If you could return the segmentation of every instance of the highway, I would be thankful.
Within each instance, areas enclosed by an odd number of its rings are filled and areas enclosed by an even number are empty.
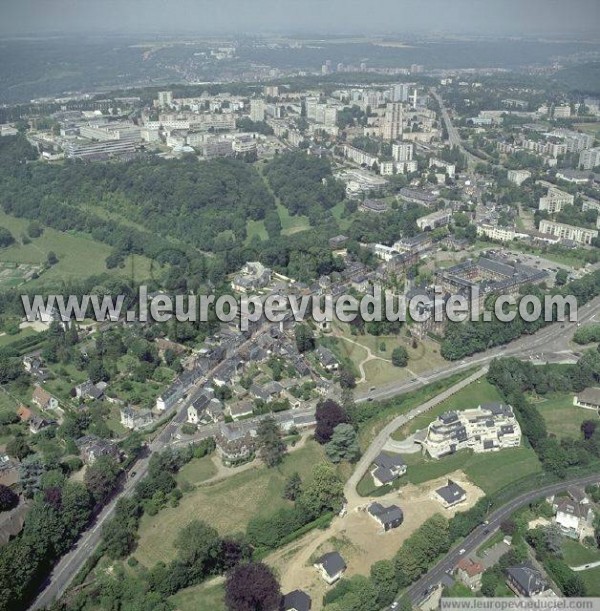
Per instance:
[[[405,393],[474,366],[484,367],[493,359],[501,356],[542,357],[544,353],[555,354],[565,350],[576,329],[576,323],[564,323],[564,329],[559,322],[544,328],[534,335],[521,338],[507,346],[493,349],[443,367],[429,374],[408,381],[404,380],[358,396],[356,401],[381,400]],[[104,508],[93,523],[81,536],[72,550],[62,557],[55,567],[43,589],[30,608],[39,609],[49,606],[64,594],[70,583],[100,542],[102,526],[113,515],[118,499],[131,493],[138,482],[147,474],[149,456],[139,459],[131,468],[129,473],[136,473],[125,481],[122,488]],[[175,436],[177,429],[186,420],[189,401],[182,403],[176,415],[157,436],[149,446],[149,454],[161,451],[170,444],[177,443]],[[585,322],[591,320],[600,313],[600,296],[579,309],[579,322]],[[195,441],[215,434],[217,428],[210,426],[204,428]],[[198,387],[205,383],[207,378],[198,381]],[[296,414],[312,413],[309,409]],[[217,372],[218,365],[207,377]],[[245,344],[255,341],[256,335]]]
[[[445,573],[451,571],[462,557],[473,553],[495,533],[503,522],[517,510],[530,503],[550,495],[559,493],[574,485],[585,486],[600,482],[600,474],[590,476],[575,478],[547,486],[522,494],[495,511],[489,516],[488,523],[480,525],[465,538],[457,547],[452,550],[420,579],[405,592],[414,604],[421,602],[435,586],[439,584]]]

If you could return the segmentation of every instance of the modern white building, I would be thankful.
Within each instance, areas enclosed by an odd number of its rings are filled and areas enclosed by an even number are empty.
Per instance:
[[[414,144],[411,142],[402,142],[400,143],[396,143],[392,145],[392,155],[395,161],[400,162],[404,162],[413,160],[414,148]]]
[[[266,110],[265,103],[263,99],[250,99],[250,119],[254,122],[261,122],[265,120],[265,114]]]
[[[496,451],[507,448],[518,447],[521,441],[521,430],[511,406],[498,403],[481,404],[478,408],[444,413],[430,424],[424,438],[415,440],[421,444],[429,455],[434,458],[440,458],[463,449],[471,449],[476,453]]]

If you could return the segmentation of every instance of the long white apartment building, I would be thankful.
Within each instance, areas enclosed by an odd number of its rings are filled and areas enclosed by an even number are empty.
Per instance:
[[[575,197],[573,195],[561,190],[556,187],[549,187],[547,194],[540,198],[538,207],[540,211],[545,211],[552,213],[560,212],[566,205],[573,205]]]
[[[550,234],[564,240],[570,240],[583,245],[591,245],[593,239],[598,237],[598,231],[543,219],[540,223],[539,228],[540,233]]]
[[[440,458],[464,449],[470,449],[478,453],[497,451],[507,448],[519,447],[521,440],[521,430],[511,406],[498,403],[481,404],[477,408],[458,411],[446,412],[438,417],[429,425],[425,435],[415,439],[432,458]]]

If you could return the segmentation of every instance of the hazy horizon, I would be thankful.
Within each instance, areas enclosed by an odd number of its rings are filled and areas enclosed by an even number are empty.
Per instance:
[[[95,33],[136,34],[152,33],[227,34],[237,33],[260,34],[275,32],[286,34],[314,33],[319,34],[428,34],[439,33],[445,35],[456,34],[554,36],[570,37],[577,35],[600,37],[600,2],[596,0],[571,0],[567,2],[556,0],[431,0],[425,4],[418,0],[381,0],[374,5],[355,0],[171,0],[19,0],[18,4],[7,5],[6,0],[0,7],[0,36]]]

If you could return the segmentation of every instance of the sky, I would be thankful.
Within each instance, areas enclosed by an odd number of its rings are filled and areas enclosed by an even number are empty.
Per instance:
[[[0,34],[4,36],[28,34],[108,32],[125,33],[161,32],[167,34],[181,32],[204,34],[239,33],[299,33],[303,32],[337,34],[348,33],[424,33],[502,35],[508,34],[537,36],[585,34],[600,40],[600,0],[0,0]]]

